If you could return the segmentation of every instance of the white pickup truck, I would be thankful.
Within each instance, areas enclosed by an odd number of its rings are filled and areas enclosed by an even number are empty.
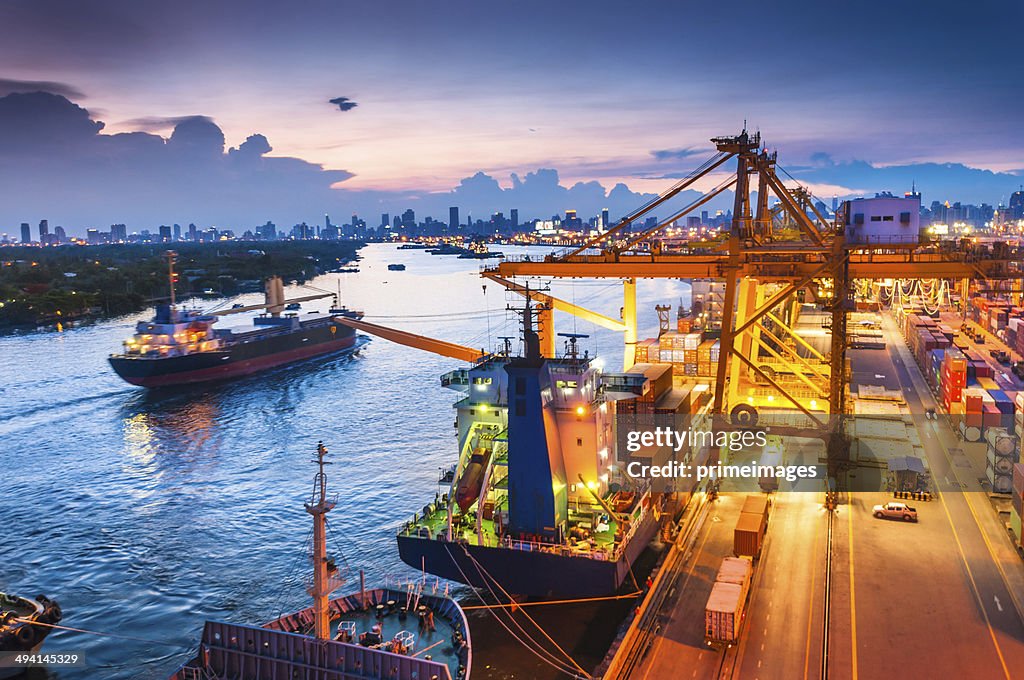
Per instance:
[[[908,522],[917,522],[917,510],[913,507],[901,502],[890,502],[883,505],[875,505],[873,508],[873,514],[875,518],[884,519],[902,519]]]

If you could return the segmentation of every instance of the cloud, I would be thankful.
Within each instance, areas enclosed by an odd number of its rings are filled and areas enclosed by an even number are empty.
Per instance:
[[[827,153],[819,152],[812,155],[810,165],[787,168],[796,179],[815,185],[832,187],[841,197],[870,194],[881,191],[889,191],[900,195],[915,186],[922,194],[922,201],[926,205],[934,201],[958,201],[975,204],[1005,202],[1020,182],[1020,177],[1013,173],[974,168],[961,163],[916,163],[897,165],[877,165],[861,160],[837,161]],[[843,192],[842,187],[858,187]]]
[[[79,90],[67,84],[53,81],[29,81],[0,78],[0,96],[17,93],[45,92],[65,97],[69,99],[82,99],[86,96]]]
[[[126,120],[120,123],[120,126],[133,128],[147,132],[158,132],[172,129],[181,123],[195,119],[200,119],[209,122],[213,122],[212,118],[205,116],[193,115],[191,116],[174,116],[170,117],[150,116],[135,118]]]
[[[40,92],[0,96],[0,224],[47,218],[65,226],[72,233],[83,233],[85,227],[124,222],[137,229],[177,222],[230,225],[240,231],[271,218],[287,226],[338,204],[339,192],[331,188],[354,176],[345,170],[330,170],[297,158],[267,156],[272,147],[265,137],[256,133],[234,149],[225,149],[224,133],[213,120],[205,116],[153,119],[151,123],[175,122],[169,137],[141,131],[118,134],[103,134],[104,123],[94,120],[87,110],[58,95]]]
[[[337,105],[340,111],[346,112],[358,106],[358,104],[347,97],[337,97],[329,100],[329,103]]]
[[[684,159],[699,155],[708,154],[709,150],[704,148],[690,147],[685,148],[656,150],[650,152],[657,160],[673,160]]]

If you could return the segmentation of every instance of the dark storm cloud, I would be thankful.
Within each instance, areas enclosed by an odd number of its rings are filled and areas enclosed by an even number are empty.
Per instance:
[[[329,103],[336,105],[341,112],[346,112],[358,106],[358,104],[347,97],[337,97],[329,100]]]
[[[79,90],[65,83],[50,81],[30,81],[0,78],[0,96],[17,93],[45,92],[63,96],[69,99],[82,99],[86,96]]]

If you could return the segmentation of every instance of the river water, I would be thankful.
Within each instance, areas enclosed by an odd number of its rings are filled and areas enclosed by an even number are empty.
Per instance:
[[[438,469],[455,461],[452,405],[458,394],[440,387],[438,377],[460,363],[378,339],[368,339],[355,354],[307,362],[226,384],[156,393],[126,385],[109,368],[106,359],[147,312],[59,332],[43,331],[0,337],[0,590],[30,595],[45,593],[62,603],[65,626],[117,634],[132,640],[56,630],[46,641],[45,651],[85,653],[86,667],[47,672],[37,677],[68,679],[164,678],[192,654],[205,618],[256,624],[308,605],[302,581],[309,567],[305,549],[311,523],[301,504],[311,490],[315,444],[322,439],[331,451],[330,486],[341,498],[331,517],[331,550],[340,551],[351,570],[366,569],[368,584],[418,575],[399,561],[394,539],[396,526],[434,497]],[[521,299],[476,276],[481,263],[375,243],[361,250],[360,273],[324,275],[311,284],[332,291],[341,283],[344,305],[365,310],[367,320],[476,347],[498,347],[502,335],[518,336],[515,316],[505,308]],[[613,280],[552,283],[552,293],[618,318],[622,289]],[[645,281],[638,288],[641,338],[657,333],[654,305],[688,298],[688,287],[676,281]],[[558,330],[593,334],[581,343],[613,370],[622,364],[622,336],[558,314]],[[504,252],[542,254],[548,250],[503,247]],[[476,649],[477,664],[501,662]],[[329,301],[304,304],[303,312],[327,308]],[[387,271],[394,261],[407,264],[407,271]],[[249,294],[237,301],[258,302],[262,296]]]

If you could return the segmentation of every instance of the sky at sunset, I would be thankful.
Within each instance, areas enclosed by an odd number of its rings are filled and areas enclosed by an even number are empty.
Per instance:
[[[267,203],[252,210],[198,205],[195,220],[310,219],[325,212],[400,210],[403,199],[439,211],[462,181],[482,171],[506,192],[529,173],[552,168],[563,188],[628,185],[623,203],[663,189],[709,156],[709,136],[738,133],[745,121],[779,151],[780,164],[824,197],[906,189],[915,180],[929,200],[1004,201],[1023,179],[1024,139],[1020,132],[1024,74],[1016,33],[1024,23],[1024,4],[1011,2],[783,2],[779,3],[433,2],[63,2],[14,0],[0,5],[0,96],[41,91],[57,95],[105,125],[99,129],[80,127],[75,142],[49,144],[77,114],[53,100],[0,101],[0,180],[18,175],[19,190],[0,188],[2,223],[41,218],[45,213],[67,221],[188,220],[153,208],[189,196],[189,186],[175,184],[182,168],[139,150],[157,138],[168,139],[182,121],[204,121],[191,132],[212,145],[211,125],[224,133],[216,175],[241,206],[256,186]],[[73,165],[77,173],[99,168],[90,183],[71,176],[66,192],[52,181]],[[480,211],[514,208],[481,200]],[[124,219],[108,203],[121,195]],[[543,216],[576,206],[552,205]],[[28,185],[50,180],[46,193]],[[240,151],[252,134],[263,137]],[[291,195],[274,197],[275,185]]]

